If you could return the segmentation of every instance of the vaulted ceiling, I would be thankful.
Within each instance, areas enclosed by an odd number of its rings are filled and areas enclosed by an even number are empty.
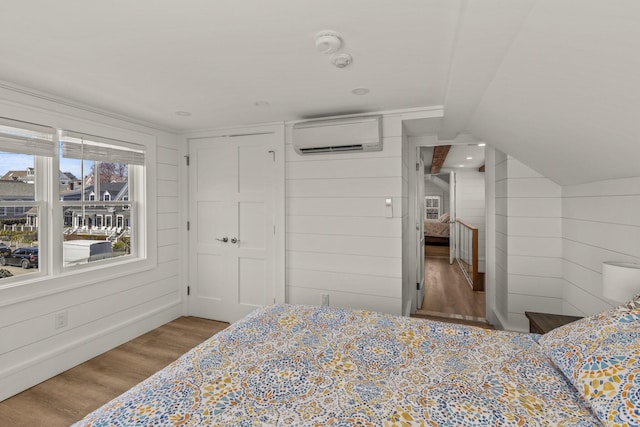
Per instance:
[[[0,86],[41,92],[111,112],[132,120],[175,132],[207,128],[416,107],[443,106],[445,113],[436,130],[442,141],[452,140],[460,133],[470,133],[518,159],[558,183],[567,184],[640,175],[640,128],[637,124],[640,110],[640,2],[633,0],[325,0],[321,2],[305,0],[193,0],[182,2],[167,0],[116,0],[105,2],[34,0],[4,4],[0,22]],[[342,70],[330,64],[330,56],[317,52],[313,35],[326,28],[340,32],[345,43],[340,51],[352,54],[354,63]],[[351,92],[359,87],[370,90],[363,96]]]

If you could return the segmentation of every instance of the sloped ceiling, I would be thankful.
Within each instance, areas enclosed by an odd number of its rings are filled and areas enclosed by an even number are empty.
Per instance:
[[[588,0],[537,0],[513,40],[467,125],[466,130],[525,163],[545,176],[562,185],[636,176],[640,176],[640,2],[632,0],[600,1]]]
[[[304,0],[191,0],[183,3],[170,0],[116,0],[105,2],[35,0],[4,3],[0,23],[0,87],[42,92],[175,132],[234,125],[293,120],[331,115],[443,105],[445,113],[436,132],[442,141],[452,140],[461,133],[469,133],[513,156],[561,185],[640,175],[640,2],[633,0],[325,0],[321,2]],[[353,65],[340,70],[330,65],[329,57],[314,50],[314,35],[325,28],[339,31],[345,40],[343,51],[353,55]],[[368,95],[353,95],[353,88],[369,88]],[[179,111],[190,112],[190,116],[175,115]]]

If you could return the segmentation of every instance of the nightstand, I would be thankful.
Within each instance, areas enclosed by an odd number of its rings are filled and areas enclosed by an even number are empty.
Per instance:
[[[533,312],[527,312],[524,313],[529,320],[530,328],[530,332],[540,334],[544,334],[554,329],[583,318],[581,317],[570,316]]]

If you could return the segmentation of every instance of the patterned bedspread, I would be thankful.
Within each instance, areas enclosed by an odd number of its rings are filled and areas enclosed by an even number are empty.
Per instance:
[[[443,223],[436,219],[430,220],[424,220],[424,232],[425,236],[438,237],[446,238],[450,237],[450,227],[448,222]]]
[[[194,426],[209,425],[232,426],[284,425],[333,426],[593,426],[600,425],[572,386],[539,350],[534,336],[360,311],[322,307],[277,305],[258,310],[190,351],[169,366],[88,416],[73,426]]]

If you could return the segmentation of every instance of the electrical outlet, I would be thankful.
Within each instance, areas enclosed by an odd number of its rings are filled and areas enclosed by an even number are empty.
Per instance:
[[[329,306],[329,294],[321,294],[322,300],[322,306]]]
[[[55,329],[60,329],[66,327],[68,324],[68,311],[64,310],[66,311],[59,312],[55,314],[54,319],[54,325]]]

